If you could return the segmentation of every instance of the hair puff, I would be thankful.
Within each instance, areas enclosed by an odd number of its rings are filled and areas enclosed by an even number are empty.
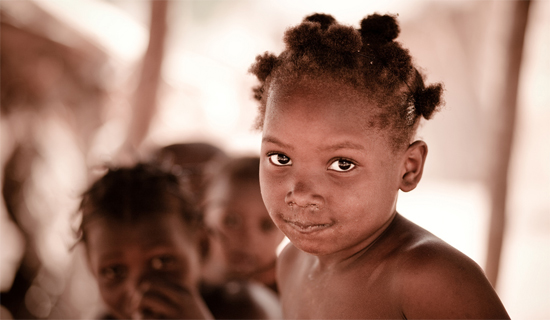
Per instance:
[[[370,15],[361,20],[359,29],[337,22],[332,15],[315,13],[306,17],[299,25],[287,29],[284,35],[285,49],[279,56],[266,53],[257,57],[249,71],[257,76],[260,83],[253,88],[254,97],[259,103],[259,114],[256,120],[256,128],[262,129],[267,108],[269,89],[275,82],[278,89],[292,88],[302,81],[321,89],[323,83],[336,83],[345,85],[357,91],[357,99],[365,99],[365,106],[370,106],[374,109],[373,117],[366,122],[367,126],[388,130],[390,139],[396,150],[407,145],[414,135],[420,118],[429,119],[441,103],[442,85],[438,84],[425,87],[423,78],[414,65],[409,51],[402,46],[396,39],[400,32],[396,16],[375,14]]]
[[[289,49],[300,52],[309,49],[314,48],[318,48],[322,46],[322,42],[321,27],[319,23],[311,22],[308,21],[294,28],[290,29],[286,32],[284,37],[284,41]]]
[[[361,26],[360,32],[362,37],[367,44],[383,44],[388,43],[397,38],[400,32],[400,29],[398,25],[395,17],[390,15],[385,15],[373,14],[362,20],[360,24]]]
[[[346,26],[340,25],[334,25],[329,27],[326,34],[326,38],[324,39],[324,43],[333,50],[341,52],[357,52],[361,49],[362,45],[362,41],[360,35],[354,28]]]
[[[336,21],[334,17],[330,15],[324,14],[316,13],[305,17],[303,21],[315,22],[319,23],[322,30],[326,30],[332,25],[336,23]]]
[[[285,34],[284,40],[288,48],[299,52],[306,50],[318,53],[327,53],[327,48],[336,52],[356,52],[360,50],[362,46],[361,38],[357,31],[352,27],[336,24],[336,20],[332,16],[323,14],[315,14],[305,18],[303,23],[295,27],[288,30]]]
[[[436,85],[431,85],[426,88],[418,93],[414,95],[415,102],[416,111],[426,119],[430,119],[441,103],[441,99],[443,88],[442,84],[434,84]]]
[[[256,75],[260,81],[264,82],[270,74],[275,66],[277,62],[277,56],[266,51],[263,55],[259,55],[256,57],[256,61],[252,66],[249,71]]]

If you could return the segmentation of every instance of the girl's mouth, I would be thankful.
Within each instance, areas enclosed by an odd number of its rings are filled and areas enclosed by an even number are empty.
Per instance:
[[[294,229],[300,232],[301,233],[310,233],[322,230],[328,228],[334,224],[332,223],[325,223],[323,224],[311,222],[293,221],[284,219],[286,220],[283,220]]]

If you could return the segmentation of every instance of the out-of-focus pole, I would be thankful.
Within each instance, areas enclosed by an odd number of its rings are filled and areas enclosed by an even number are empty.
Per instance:
[[[142,67],[139,82],[132,99],[132,119],[128,131],[126,139],[119,154],[119,161],[127,161],[136,160],[131,156],[136,154],[140,145],[148,132],[151,120],[157,108],[157,96],[164,54],[164,46],[167,30],[167,10],[169,1],[163,0],[150,0],[151,9],[150,35],[147,49],[143,59]]]
[[[488,249],[485,270],[487,276],[492,285],[496,288],[506,221],[506,207],[508,174],[514,133],[517,104],[517,96],[522,57],[525,32],[527,24],[530,1],[524,0],[513,2],[511,21],[508,25],[510,29],[507,34],[504,54],[507,54],[506,63],[504,72],[505,78],[504,86],[495,102],[497,106],[494,118],[496,126],[493,132],[493,150],[489,168],[489,184],[492,206],[490,219]]]

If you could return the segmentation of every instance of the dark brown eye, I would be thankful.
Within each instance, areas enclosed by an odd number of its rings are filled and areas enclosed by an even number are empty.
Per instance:
[[[338,159],[333,162],[330,165],[328,169],[340,172],[344,172],[352,170],[355,166],[355,164],[345,159]]]
[[[290,159],[290,158],[283,154],[277,153],[276,153],[268,156],[271,163],[277,166],[287,166],[292,164],[292,162]]]

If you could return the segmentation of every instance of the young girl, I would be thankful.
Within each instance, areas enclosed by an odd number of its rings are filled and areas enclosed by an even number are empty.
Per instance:
[[[210,231],[213,244],[219,246],[219,254],[211,258],[210,265],[220,265],[222,281],[226,282],[232,280],[254,280],[263,284],[276,291],[275,267],[277,256],[276,251],[284,236],[280,230],[275,226],[269,215],[261,197],[259,181],[259,165],[260,161],[258,157],[240,157],[229,159],[215,172],[206,192],[205,205],[205,224]]]
[[[504,307],[481,269],[468,257],[396,212],[397,190],[412,191],[420,181],[427,152],[426,142],[413,140],[421,118],[429,119],[440,103],[442,88],[440,84],[425,86],[422,76],[413,65],[409,53],[394,41],[400,31],[394,16],[374,14],[362,20],[359,29],[340,24],[330,15],[313,14],[284,34],[286,49],[278,56],[269,53],[259,56],[250,70],[261,82],[253,91],[260,104],[259,126],[262,130],[260,181],[263,198],[272,219],[291,242],[280,255],[277,274],[285,318],[509,318]]]
[[[85,192],[80,207],[83,217],[80,229],[83,241],[86,247],[88,263],[93,275],[97,281],[100,293],[108,309],[108,317],[123,319],[164,318],[208,319],[213,317],[205,305],[198,291],[198,281],[200,277],[200,255],[199,244],[201,239],[200,216],[183,193],[177,177],[150,165],[139,164],[131,168],[111,169]]]

